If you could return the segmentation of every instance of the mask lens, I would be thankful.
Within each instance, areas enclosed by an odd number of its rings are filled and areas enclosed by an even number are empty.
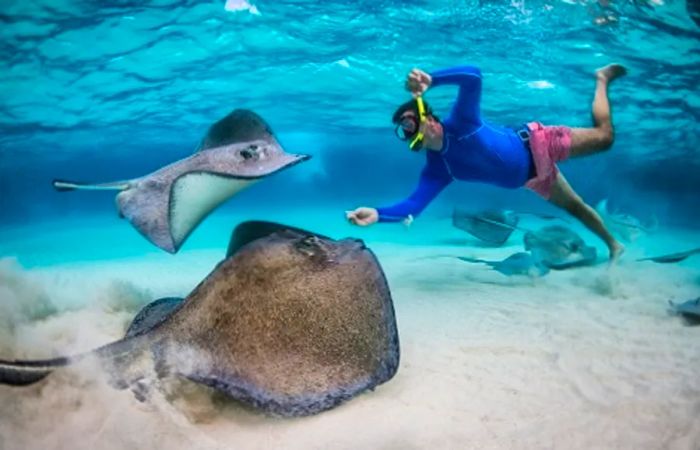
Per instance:
[[[418,123],[416,118],[412,116],[404,116],[400,121],[396,127],[395,132],[398,138],[402,140],[407,140],[411,138],[415,135],[418,130]]]

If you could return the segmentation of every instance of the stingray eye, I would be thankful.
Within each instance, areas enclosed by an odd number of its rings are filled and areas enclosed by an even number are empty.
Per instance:
[[[313,236],[307,236],[297,241],[296,245],[296,249],[300,252],[310,256],[314,255],[319,248],[319,241],[317,237]]]
[[[255,153],[257,149],[257,146],[253,145],[241,150],[239,153],[243,158],[244,160],[248,160],[254,157],[256,153]]]

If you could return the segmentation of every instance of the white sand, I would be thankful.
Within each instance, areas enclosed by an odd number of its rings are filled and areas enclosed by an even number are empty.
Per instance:
[[[88,364],[57,372],[31,388],[0,387],[0,449],[258,449],[281,448],[301,449],[414,448],[699,449],[700,441],[700,327],[685,327],[680,319],[666,314],[667,300],[682,301],[700,296],[699,257],[679,264],[634,263],[639,255],[691,247],[699,235],[675,230],[631,245],[623,263],[611,273],[604,266],[552,273],[540,280],[507,278],[480,265],[472,265],[450,258],[420,258],[448,253],[498,259],[519,250],[519,236],[514,236],[507,247],[497,249],[462,245],[474,242],[442,222],[430,225],[426,220],[409,231],[396,227],[375,231],[339,228],[335,234],[364,236],[380,258],[391,286],[399,327],[402,352],[400,370],[391,381],[330,411],[312,417],[295,419],[269,418],[234,403],[222,401],[189,384],[167,387],[180,395],[170,403],[157,396],[151,404],[138,403],[130,392],[113,390]],[[44,357],[86,350],[120,337],[139,306],[155,297],[186,294],[211,269],[224,250],[211,246],[199,249],[186,248],[176,257],[152,251],[137,257],[42,265],[34,252],[29,258],[36,267],[26,271],[4,259],[0,268],[0,357]],[[20,261],[37,247],[16,237],[10,246]],[[68,249],[41,246],[51,261]],[[92,233],[123,232],[120,221],[115,228]],[[415,244],[386,243],[389,236]],[[99,239],[86,239],[85,245],[99,245]]]

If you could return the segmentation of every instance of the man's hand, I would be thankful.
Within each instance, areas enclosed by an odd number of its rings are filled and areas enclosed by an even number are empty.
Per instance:
[[[368,226],[373,224],[378,221],[379,217],[377,210],[373,208],[364,207],[360,207],[352,211],[346,211],[346,217],[349,222],[355,225],[364,226]]]
[[[417,97],[422,95],[431,85],[432,79],[430,75],[416,68],[415,68],[407,75],[406,85],[406,89],[412,93],[413,97]]]

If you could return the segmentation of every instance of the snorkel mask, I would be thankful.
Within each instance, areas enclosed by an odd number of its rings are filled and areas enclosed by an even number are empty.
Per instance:
[[[405,141],[409,141],[408,146],[413,151],[421,150],[424,139],[423,127],[426,121],[427,115],[426,109],[421,96],[415,98],[418,112],[418,118],[411,116],[403,118],[397,125],[395,132],[398,138]]]

